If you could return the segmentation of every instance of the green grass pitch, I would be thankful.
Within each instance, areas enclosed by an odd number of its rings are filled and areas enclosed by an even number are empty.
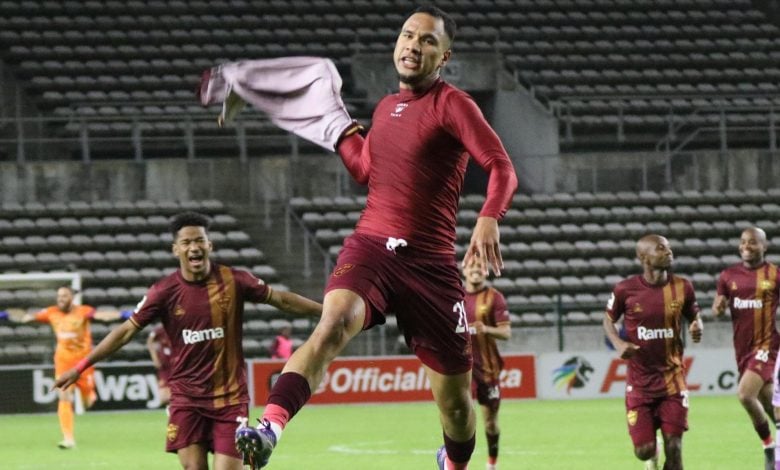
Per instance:
[[[404,469],[435,469],[434,454],[442,440],[433,403],[393,405],[311,406],[303,409],[287,429],[268,466],[269,470],[350,469],[391,470]],[[641,469],[643,464],[634,458],[626,429],[622,399],[578,401],[504,401],[500,412],[501,438],[500,466],[502,470],[527,469]],[[167,419],[163,411],[140,412],[90,413],[76,417],[77,449],[66,451],[58,450],[55,444],[61,439],[55,414],[0,416],[0,469],[179,469],[176,456],[162,452]],[[684,466],[694,470],[725,470],[763,468],[761,447],[745,413],[734,396],[693,397],[689,417],[690,431],[683,437]],[[484,436],[479,425],[477,445],[471,469],[483,469],[486,454]],[[258,417],[257,408],[251,415]]]

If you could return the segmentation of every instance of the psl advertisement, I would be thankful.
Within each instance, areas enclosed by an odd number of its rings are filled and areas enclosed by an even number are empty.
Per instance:
[[[320,385],[311,398],[311,403],[371,403],[422,401],[432,400],[430,386],[423,367],[418,359],[412,356],[385,356],[381,357],[346,358],[336,359],[328,369]],[[536,398],[534,355],[510,354],[504,356],[505,366],[501,376],[501,398]],[[253,392],[252,397],[254,405],[262,405],[266,400],[271,387],[281,372],[284,363],[280,361],[253,361],[250,366]]]
[[[615,352],[598,352],[544,353],[538,357],[538,370],[537,374],[539,397],[546,399],[566,399],[612,397],[623,397],[625,392],[627,366],[626,362],[618,358]],[[738,377],[733,349],[701,349],[689,348],[684,358],[688,388],[694,394],[732,394],[736,392]]]

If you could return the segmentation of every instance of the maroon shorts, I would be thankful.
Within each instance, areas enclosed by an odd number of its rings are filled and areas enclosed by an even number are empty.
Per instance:
[[[765,383],[772,383],[774,367],[777,356],[777,350],[773,349],[769,350],[764,350],[754,351],[742,357],[738,362],[738,368],[740,379],[748,369],[760,376]]]
[[[661,429],[665,435],[674,436],[681,436],[688,428],[687,422],[688,404],[688,391],[678,394],[659,397],[642,397],[626,396],[627,423],[630,436],[635,447],[646,444],[655,442],[657,429]]]
[[[465,373],[471,369],[472,361],[470,340],[463,301],[464,293],[457,264],[453,255],[433,255],[415,250],[412,246],[388,248],[388,239],[358,234],[354,234],[346,239],[335,268],[328,281],[325,292],[337,289],[347,289],[362,297],[366,305],[365,329],[385,322],[385,313],[394,313],[407,344],[424,364],[439,373],[449,375]]]
[[[484,381],[480,380],[475,377],[472,377],[471,387],[472,391],[472,397],[476,398],[479,404],[487,407],[494,412],[498,411],[500,404],[500,386],[498,381]]]
[[[239,404],[216,409],[177,406],[171,405],[169,411],[169,422],[166,435],[166,451],[175,453],[179,450],[193,444],[201,444],[210,451],[236,458],[242,458],[235,446],[235,432],[239,424],[237,417],[248,417],[248,404]]]

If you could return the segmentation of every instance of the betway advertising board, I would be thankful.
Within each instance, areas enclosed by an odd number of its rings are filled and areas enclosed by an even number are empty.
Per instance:
[[[312,396],[310,403],[371,403],[425,401],[432,400],[431,390],[423,366],[415,356],[383,356],[381,357],[360,357],[336,359],[329,367],[320,386]],[[501,376],[501,398],[536,398],[534,355],[524,354],[509,354],[504,356],[505,366]],[[284,363],[280,361],[254,361],[250,363],[253,403],[258,406],[265,403],[271,387],[281,373]]]
[[[98,400],[91,410],[106,410],[149,409],[159,408],[160,404],[155,371],[150,361],[149,363],[114,363],[98,364],[94,377]],[[0,367],[0,381],[3,385],[4,399],[0,401],[0,414],[15,413],[27,413],[56,411],[58,398],[54,383],[54,374],[53,367],[45,365],[38,366],[8,366]]]
[[[623,397],[625,392],[627,366],[626,362],[618,358],[614,352],[600,351],[598,352],[544,353],[538,356],[537,365],[537,386],[540,398],[549,399],[566,399],[612,397]],[[690,391],[694,394],[711,395],[736,393],[738,377],[733,349],[702,349],[688,348],[683,360],[687,370],[686,380]]]

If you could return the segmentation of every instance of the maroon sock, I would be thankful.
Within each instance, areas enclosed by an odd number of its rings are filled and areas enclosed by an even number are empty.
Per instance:
[[[499,434],[494,434],[486,433],[487,442],[488,448],[488,456],[494,459],[498,457],[499,443]]]
[[[767,420],[753,427],[762,441],[767,441],[771,436],[769,425]]]
[[[457,442],[448,437],[445,432],[443,434],[445,447],[448,459],[454,463],[468,463],[475,447],[475,441],[476,443],[475,435],[465,442]]]
[[[288,372],[280,375],[277,381],[274,385],[267,400],[267,404],[277,405],[287,411],[290,419],[301,409],[311,396],[311,391],[308,382],[302,375],[292,372]]]

